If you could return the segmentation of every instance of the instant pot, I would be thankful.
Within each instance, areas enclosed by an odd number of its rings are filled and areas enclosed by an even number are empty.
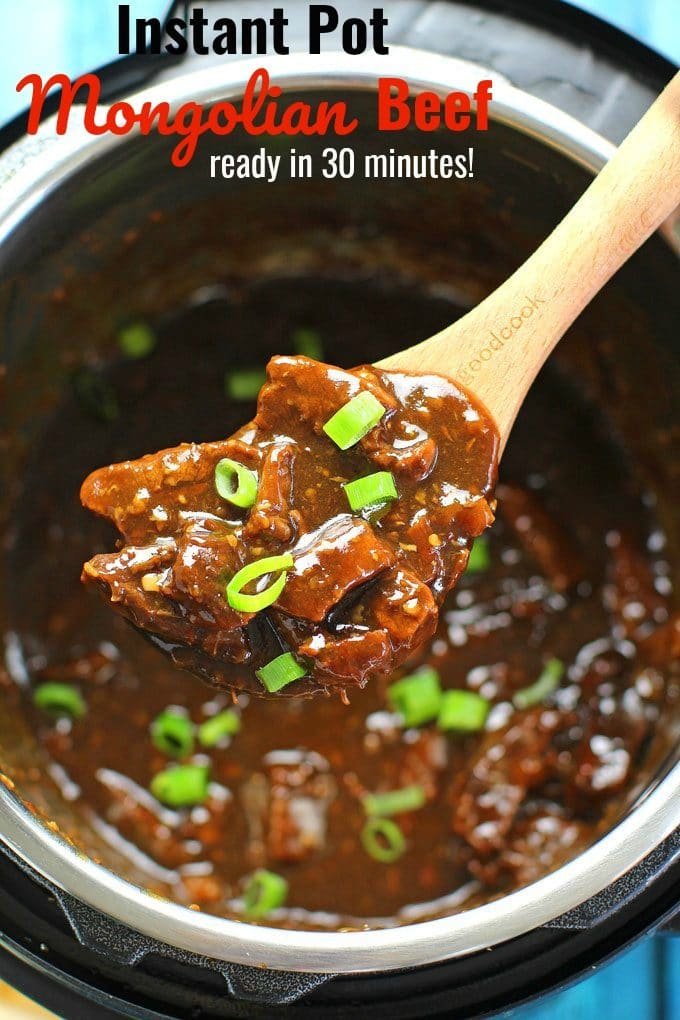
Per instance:
[[[473,91],[479,78],[494,78],[493,122],[487,134],[475,134],[475,179],[461,188],[442,181],[324,181],[228,184],[209,179],[209,152],[252,151],[263,143],[257,138],[204,139],[190,168],[173,169],[168,138],[92,138],[76,127],[60,138],[48,122],[38,138],[23,138],[21,117],[6,129],[0,167],[0,361],[8,366],[2,399],[3,481],[0,491],[0,526],[7,537],[25,450],[47,424],[40,407],[55,407],[68,370],[58,352],[104,341],[121,307],[151,318],[226,276],[300,272],[318,263],[345,273],[391,272],[474,303],[517,267],[562,216],[672,75],[672,66],[631,39],[562,3],[457,3],[393,0],[387,6],[391,56],[306,55],[293,45],[290,56],[249,60],[134,58],[103,69],[107,96],[208,102],[239,97],[251,72],[263,62],[290,100],[301,94],[347,99],[363,125],[350,141],[358,152],[456,150],[460,137],[445,134],[380,137],[374,129],[375,80],[384,74],[405,77],[414,89]],[[270,929],[194,912],[145,893],[131,866],[116,858],[56,794],[23,721],[2,710],[0,731],[0,976],[55,1011],[69,1017],[468,1017],[499,1011],[571,981],[649,930],[673,924],[680,877],[680,767],[677,732],[668,732],[616,825],[579,857],[524,889],[458,915],[381,931],[325,933]],[[668,228],[634,257],[584,315],[586,343],[565,341],[556,355],[579,366],[584,385],[654,476],[655,488],[672,496],[674,483],[662,437],[677,410],[678,313],[677,240]],[[70,280],[86,295],[74,319],[53,297]],[[676,503],[658,507],[677,563],[680,546]],[[23,682],[20,639],[6,646],[6,672]],[[287,3],[293,38],[301,38],[306,3]],[[45,818],[93,847],[91,857],[74,848]],[[11,577],[0,579],[0,614],[12,604]],[[251,4],[225,3],[230,16],[252,15]],[[309,138],[302,143],[316,153],[330,140]],[[619,345],[599,345],[605,333]],[[353,5],[336,4],[345,17]]]

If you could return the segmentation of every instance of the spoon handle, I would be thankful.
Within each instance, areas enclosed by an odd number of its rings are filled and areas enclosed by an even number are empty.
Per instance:
[[[680,71],[664,90],[567,215],[528,260],[495,291],[461,319],[434,336],[379,363],[381,368],[445,374],[461,383],[484,403],[497,422],[503,447],[522,402],[546,358],[583,309],[628,258],[680,204]]]

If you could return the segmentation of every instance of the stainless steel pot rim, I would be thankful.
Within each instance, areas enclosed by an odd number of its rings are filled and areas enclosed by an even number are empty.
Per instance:
[[[414,967],[474,952],[525,933],[574,908],[612,884],[680,826],[680,762],[657,783],[613,829],[579,857],[531,885],[485,905],[452,916],[391,929],[355,932],[304,932],[262,927],[196,912],[150,895],[74,850],[39,821],[13,794],[0,784],[0,835],[14,853],[50,882],[99,911],[160,942],[218,960],[289,971],[325,973],[362,973]],[[275,81],[287,88],[370,88],[379,76],[393,75],[406,78],[414,89],[429,89],[442,95],[454,88],[473,91],[479,78],[494,79],[493,117],[557,149],[591,171],[597,171],[615,150],[610,143],[563,112],[514,88],[496,73],[467,62],[394,46],[389,57],[350,57],[344,54],[267,59],[267,67]],[[18,142],[0,160],[0,244],[66,177],[125,141],[115,137],[94,138],[77,129],[57,138],[53,121],[44,126],[44,135]],[[241,60],[185,75],[129,97],[134,104],[164,100],[176,105],[190,98],[205,103],[237,96],[261,61]]]

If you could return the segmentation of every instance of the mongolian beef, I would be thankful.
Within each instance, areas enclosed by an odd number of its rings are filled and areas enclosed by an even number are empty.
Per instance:
[[[185,445],[97,471],[82,486],[83,505],[114,522],[125,543],[117,554],[99,555],[85,565],[82,579],[101,588],[118,611],[162,642],[175,662],[225,686],[292,694],[365,684],[367,677],[392,670],[436,629],[438,606],[467,565],[470,543],[494,518],[488,502],[496,474],[497,432],[486,414],[449,381],[437,376],[417,377],[365,367],[349,372],[300,356],[273,358],[253,421],[224,441]],[[241,667],[228,672],[225,660]]]
[[[550,362],[528,396],[502,460],[496,520],[488,530],[495,436],[482,415],[451,384],[362,370],[320,368],[316,360],[356,362],[388,355],[395,336],[434,332],[457,312],[448,301],[403,284],[288,277],[243,286],[239,294],[198,302],[154,325],[130,327],[101,359],[72,364],[72,394],[55,408],[49,429],[30,451],[6,552],[13,597],[6,630],[8,671],[0,674],[0,695],[10,717],[23,711],[45,754],[44,767],[83,826],[83,848],[152,890],[193,908],[258,923],[331,930],[404,924],[474,906],[540,877],[589,845],[613,825],[656,767],[657,740],[677,710],[680,685],[680,622],[674,611],[668,552],[649,485],[560,362]],[[239,663],[226,663],[224,690],[193,681],[127,624],[129,619],[177,652],[189,636],[211,655],[222,647],[247,658],[256,639],[270,661],[285,650],[311,671],[266,699],[238,689]],[[289,551],[295,563],[276,602],[251,616],[229,605],[225,588],[245,565]],[[356,445],[343,452],[322,428],[358,392],[370,393],[386,412]],[[398,496],[378,506],[351,507],[347,483],[383,471],[391,476]],[[401,664],[354,688],[335,662],[371,661],[371,641]],[[128,619],[77,582],[82,561],[96,553],[87,568]],[[335,544],[352,551],[353,572],[322,569]],[[284,697],[316,686],[347,689],[348,706],[338,697]],[[83,494],[99,516],[81,511],[78,485],[97,464],[126,462],[91,475]],[[259,408],[253,403],[271,350],[291,352],[274,360]],[[444,443],[444,415],[425,415],[436,399],[458,426]],[[257,585],[232,589],[254,596],[276,584],[280,569]],[[282,405],[289,372],[306,384],[292,391],[295,408]],[[122,531],[123,544],[113,555],[111,521]],[[226,441],[226,436],[256,412],[255,422]],[[137,460],[146,448],[170,451]]]

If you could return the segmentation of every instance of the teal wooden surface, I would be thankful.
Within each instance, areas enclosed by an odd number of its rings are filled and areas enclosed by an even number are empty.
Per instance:
[[[598,16],[646,43],[675,62],[680,63],[680,0],[569,0],[572,4]]]
[[[501,1015],[514,1020],[620,1020],[680,1020],[678,992],[680,985],[672,980],[666,956],[673,940],[662,936],[648,938],[596,972],[564,991],[545,997],[536,1003]],[[680,961],[680,955],[676,955],[676,966]]]
[[[680,1020],[680,934],[673,937],[661,937],[657,939],[661,956],[661,965],[660,970],[662,987],[663,1005],[662,1020]]]
[[[25,102],[15,91],[15,84],[24,74],[65,72],[72,75],[111,60],[115,55],[117,2],[105,0],[0,0],[0,12],[6,40],[0,67],[0,124],[24,108]],[[545,997],[536,1003],[500,1015],[515,1020],[680,1020],[680,937],[651,936],[567,990]],[[575,0],[575,4],[597,15],[638,37],[676,62],[680,61],[680,0]],[[140,17],[161,16],[169,0],[130,0],[132,13]],[[26,24],[32,27],[30,45],[21,45]]]

